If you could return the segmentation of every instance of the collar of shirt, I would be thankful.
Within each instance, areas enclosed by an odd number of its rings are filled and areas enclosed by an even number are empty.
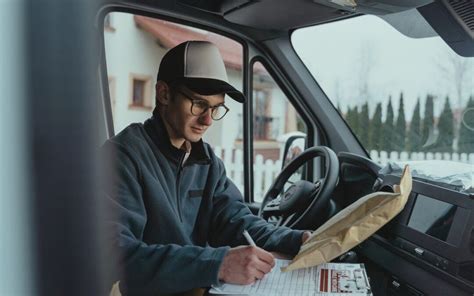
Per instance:
[[[144,128],[156,146],[164,155],[178,163],[179,163],[185,152],[184,158],[187,164],[197,163],[198,164],[211,164],[211,159],[202,139],[197,142],[193,142],[186,141],[180,149],[173,146],[170,141],[169,136],[159,115],[155,114],[144,123]]]
[[[180,149],[184,151],[185,151],[185,155],[182,163],[183,167],[185,163],[189,157],[191,153],[192,146],[190,142],[186,140],[185,140],[183,144]]]

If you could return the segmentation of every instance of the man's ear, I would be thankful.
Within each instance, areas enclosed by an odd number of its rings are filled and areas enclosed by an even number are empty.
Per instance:
[[[159,103],[161,105],[168,105],[171,98],[170,90],[168,84],[165,82],[160,80],[159,82],[158,80],[155,86],[156,93],[156,97],[157,103]]]

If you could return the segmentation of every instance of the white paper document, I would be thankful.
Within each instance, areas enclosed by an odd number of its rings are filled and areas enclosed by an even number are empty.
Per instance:
[[[262,279],[250,285],[242,285],[224,284],[218,287],[213,287],[208,293],[213,294],[241,295],[270,296],[317,296],[321,295],[346,296],[350,295],[361,296],[372,295],[369,284],[367,275],[363,264],[328,263],[309,268],[305,268],[288,272],[282,272],[280,268],[289,264],[290,260],[281,260],[277,259],[275,267]]]

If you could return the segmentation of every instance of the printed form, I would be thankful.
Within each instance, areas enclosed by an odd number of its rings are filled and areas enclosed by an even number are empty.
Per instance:
[[[300,269],[288,272],[281,272],[281,268],[289,264],[290,260],[283,260],[277,259],[275,267],[262,279],[250,285],[242,285],[224,284],[218,287],[213,287],[208,293],[213,294],[238,295],[273,296],[317,296],[321,295],[348,296],[347,294],[358,296],[372,295],[365,269],[363,264],[328,263],[313,267]]]

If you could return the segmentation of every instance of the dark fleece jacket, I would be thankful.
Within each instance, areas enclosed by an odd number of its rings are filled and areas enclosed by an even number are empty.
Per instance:
[[[120,289],[124,295],[158,295],[175,293],[199,287],[207,287],[218,283],[218,271],[225,255],[230,247],[247,244],[242,234],[245,228],[254,239],[257,245],[268,251],[277,251],[290,254],[296,254],[301,244],[302,232],[282,227],[277,228],[252,214],[243,201],[241,194],[231,180],[227,177],[223,163],[213,152],[209,145],[200,141],[192,144],[190,157],[183,163],[185,152],[172,146],[161,119],[156,115],[142,124],[132,124],[106,142],[102,148],[102,156],[113,165],[109,183],[105,188],[106,202],[110,209],[116,213],[115,218],[110,218],[107,223],[113,245],[121,252],[120,263],[126,275],[121,281]]]

